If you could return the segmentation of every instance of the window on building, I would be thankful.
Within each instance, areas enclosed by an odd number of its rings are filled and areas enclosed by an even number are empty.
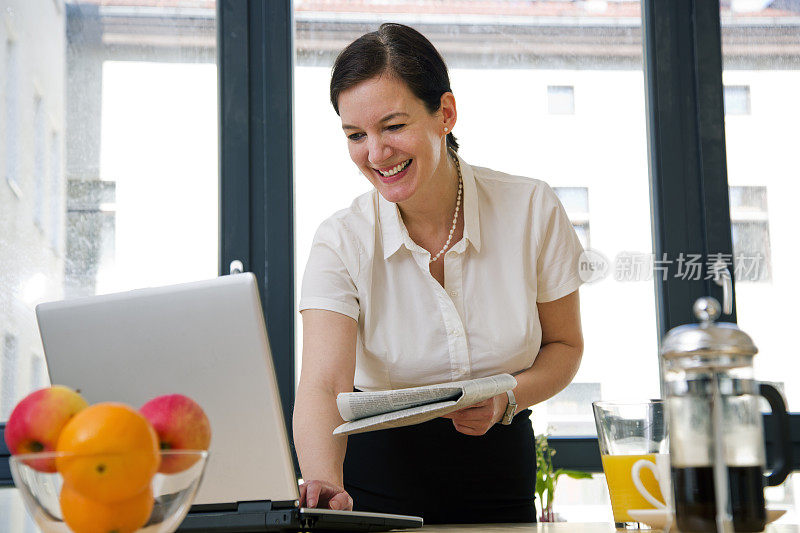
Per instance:
[[[18,140],[19,132],[19,111],[18,107],[19,75],[18,54],[16,42],[8,39],[6,46],[5,91],[4,103],[5,135],[5,175],[7,183],[17,197],[21,197],[23,191],[20,187],[18,174],[19,168]]]
[[[547,86],[547,95],[548,113],[553,114],[574,114],[575,110],[574,86]]]
[[[45,139],[45,115],[43,101],[39,95],[34,96],[34,118],[33,141],[33,164],[34,198],[33,206],[34,214],[34,222],[39,229],[45,231],[44,217],[46,202],[46,188],[45,183],[46,179],[45,156],[46,158]]]
[[[743,115],[750,114],[750,87],[746,85],[742,85],[730,86],[726,85],[723,90],[725,115]]]
[[[771,280],[771,256],[769,222],[767,206],[767,188],[763,186],[733,186],[729,188],[732,239],[733,243],[735,277],[737,282],[762,282]]]
[[[49,174],[50,193],[49,197],[50,213],[49,235],[51,247],[60,255],[63,251],[63,230],[65,206],[64,197],[64,185],[62,167],[62,158],[61,135],[57,132],[52,132],[50,139]]]
[[[18,364],[18,340],[15,334],[7,333],[3,336],[3,341],[0,365],[0,420],[6,420],[16,400],[18,400],[16,386],[17,382]]]
[[[44,359],[39,353],[33,353],[30,358],[30,390],[37,390],[49,386],[49,380],[47,377],[46,364]]]
[[[104,287],[109,281],[107,272],[114,272],[116,231],[116,182],[95,180],[90,181],[72,180],[68,185],[66,252],[65,277],[65,296],[69,298],[93,295]]]
[[[590,248],[590,233],[589,212],[588,187],[553,187],[554,191],[563,205],[584,249]]]
[[[594,435],[596,431],[592,406],[592,402],[601,400],[601,382],[573,382],[558,394],[545,402],[543,409],[546,413],[548,425],[544,430],[550,433],[560,435]]]

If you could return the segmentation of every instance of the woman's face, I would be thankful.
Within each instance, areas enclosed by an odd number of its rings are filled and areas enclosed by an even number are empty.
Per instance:
[[[386,200],[397,203],[405,202],[430,186],[436,173],[443,167],[442,160],[446,155],[444,127],[451,129],[455,121],[455,105],[450,92],[443,98],[442,107],[432,115],[423,104],[408,88],[405,83],[390,75],[382,75],[363,82],[341,93],[338,101],[340,117],[352,160]]]

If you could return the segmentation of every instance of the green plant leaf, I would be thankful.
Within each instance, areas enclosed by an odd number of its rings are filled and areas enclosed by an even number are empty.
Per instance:
[[[579,471],[559,469],[561,474],[567,475],[569,477],[575,479],[591,479],[592,475],[591,473]]]
[[[549,447],[546,433],[535,437],[535,442],[536,462],[537,466],[535,491],[538,497],[540,505],[542,509],[542,516],[546,516],[546,510],[552,510],[552,508],[559,476],[564,475],[577,479],[581,479],[592,478],[591,474],[579,471],[560,469],[553,469],[552,458],[556,451]]]

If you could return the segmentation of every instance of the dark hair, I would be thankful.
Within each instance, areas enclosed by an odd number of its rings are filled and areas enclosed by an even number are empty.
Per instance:
[[[338,55],[333,67],[330,85],[330,98],[334,109],[339,115],[338,98],[342,92],[362,82],[385,73],[389,73],[405,83],[414,95],[422,101],[431,114],[440,109],[441,97],[445,92],[451,92],[448,70],[442,57],[428,39],[411,27],[395,23],[383,23],[377,31],[368,33],[355,40]],[[457,152],[458,144],[453,134],[447,133],[447,146]]]

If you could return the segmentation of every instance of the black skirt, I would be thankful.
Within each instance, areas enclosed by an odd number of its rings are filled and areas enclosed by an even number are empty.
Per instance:
[[[531,410],[524,410],[517,415],[510,426],[496,424],[483,436],[468,436],[456,431],[451,420],[439,418],[417,425],[358,434],[349,436],[344,464],[344,486],[354,501],[354,510],[422,516],[426,524],[441,523],[499,523],[536,521],[534,502],[536,461],[534,436],[529,416]]]

